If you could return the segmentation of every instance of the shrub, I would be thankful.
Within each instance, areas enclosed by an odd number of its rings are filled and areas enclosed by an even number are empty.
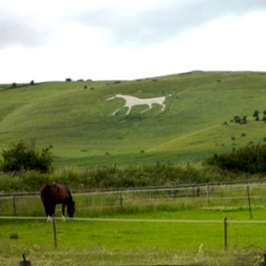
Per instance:
[[[247,116],[244,116],[242,119],[242,124],[246,124],[247,122]]]
[[[239,116],[235,116],[234,119],[234,120],[236,123],[240,123],[241,122],[241,118]]]
[[[34,85],[34,80],[31,80],[30,85]]]
[[[265,115],[266,115],[266,110],[262,113]]]
[[[73,80],[70,78],[66,78],[66,82],[71,82]]]
[[[236,171],[240,171],[252,173],[261,173],[266,172],[266,144],[262,145],[258,144],[259,145],[249,145],[245,147],[238,150],[232,149],[234,150],[230,153],[215,154],[211,157],[207,158],[204,162],[209,165],[213,166],[217,166],[223,170]]]
[[[255,110],[257,111],[254,111],[253,116],[254,117],[258,117],[259,115],[259,111]]]
[[[19,237],[17,233],[11,233],[9,237],[11,239],[18,239]]]
[[[7,172],[26,170],[34,170],[39,171],[44,173],[49,172],[53,159],[50,153],[51,145],[47,148],[42,148],[41,152],[36,150],[34,141],[31,145],[27,145],[22,139],[18,144],[14,145],[11,149],[3,150],[2,155],[4,160],[0,165],[0,170]]]

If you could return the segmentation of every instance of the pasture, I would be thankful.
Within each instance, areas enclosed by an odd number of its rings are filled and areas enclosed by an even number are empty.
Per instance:
[[[11,88],[11,85],[0,85],[0,147],[5,148],[22,139],[27,140],[35,139],[37,145],[54,145],[53,152],[55,159],[55,167],[72,165],[85,167],[90,166],[131,165],[156,163],[157,161],[175,163],[190,160],[198,162],[216,152],[230,151],[233,147],[238,148],[251,142],[256,143],[263,142],[265,137],[265,124],[262,120],[266,107],[264,101],[266,94],[266,74],[253,72],[206,72],[196,71],[183,75],[172,75],[141,80],[117,81],[50,82],[31,85],[27,84],[18,84],[16,88]],[[125,99],[105,100],[118,94],[128,95],[143,99],[173,95],[165,100],[165,111],[160,104],[153,104],[152,108],[141,114],[149,106],[141,105],[133,107],[127,116],[128,108],[121,108],[125,103]],[[247,124],[241,125],[233,121],[235,116],[247,116]],[[253,114],[256,109],[260,114],[260,121],[255,121]],[[118,108],[117,114],[112,115]]]
[[[76,218],[73,222],[68,219],[65,223],[61,221],[60,206],[56,207],[58,248],[53,248],[53,225],[47,223],[39,196],[24,197],[17,199],[17,216],[12,219],[0,219],[0,235],[1,241],[0,262],[5,265],[14,265],[20,258],[22,252],[26,253],[34,265],[129,265],[178,264],[253,265],[262,260],[265,245],[264,234],[266,217],[265,206],[265,183],[249,185],[252,218],[251,219],[246,184],[240,185],[208,186],[200,188],[200,194],[191,188],[181,188],[123,191],[122,196],[123,200],[121,205],[121,191],[100,193],[73,194],[73,198],[77,203]],[[12,198],[1,199],[1,215],[12,216]],[[224,217],[228,218],[228,248],[224,251]],[[33,217],[37,220],[21,219],[25,216]]]

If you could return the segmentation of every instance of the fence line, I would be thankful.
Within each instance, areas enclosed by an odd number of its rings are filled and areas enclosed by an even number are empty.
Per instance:
[[[118,222],[144,222],[171,223],[224,223],[224,220],[171,220],[151,219],[133,219],[101,218],[90,218],[76,217],[73,219],[65,217],[66,220],[73,221],[97,221]],[[0,219],[5,220],[3,219],[12,220],[45,220],[48,218],[46,217],[35,217],[15,216],[17,217],[11,216],[0,216]],[[238,224],[244,223],[247,224],[266,224],[266,220],[236,220],[227,220],[227,223]],[[54,218],[57,220],[61,220],[61,217],[57,217],[59,218]]]
[[[247,187],[250,210],[251,213],[250,199],[265,199],[266,195],[254,196],[250,196],[249,189],[250,184],[241,184],[231,185],[231,184],[222,185],[217,186],[217,189],[213,190],[212,185],[208,184],[206,187],[200,186],[195,186],[176,188],[177,187],[166,188],[150,189],[128,190],[124,190],[104,192],[80,193],[73,193],[73,196],[84,196],[88,195],[90,196],[111,194],[115,194],[118,201],[116,205],[110,206],[101,206],[96,208],[92,206],[77,208],[81,210],[88,209],[95,209],[114,208],[126,206],[134,203],[131,202],[124,203],[128,200],[143,199],[162,199],[160,198],[169,199],[179,199],[186,200],[186,202],[193,201],[197,198],[197,201],[206,201],[209,206],[210,201],[220,200],[224,200],[247,199],[247,196],[240,195],[245,192]],[[13,200],[12,206],[15,217],[17,214],[22,212],[18,210],[17,205],[16,199],[20,198],[30,198],[37,197],[39,193],[16,193],[12,196],[0,197],[0,204],[2,200]],[[216,194],[221,195],[219,194],[224,188],[226,193],[230,192],[239,192],[238,187],[243,189],[239,194],[239,196],[226,196],[217,197]],[[266,184],[252,184],[252,187],[258,186],[261,187],[265,190]],[[193,191],[188,191],[185,193],[178,193],[178,191],[191,190]],[[2,214],[9,214],[12,212],[2,212]],[[199,187],[204,188],[200,190],[199,191]],[[164,194],[160,194],[160,192],[165,192]],[[159,194],[155,194],[156,191]]]
[[[124,192],[145,192],[149,191],[153,192],[158,191],[164,191],[179,190],[192,189],[206,187],[214,187],[229,186],[233,185],[235,187],[240,187],[245,186],[248,184],[250,186],[257,185],[257,183],[260,183],[260,185],[265,185],[266,187],[266,178],[262,178],[264,179],[250,180],[245,180],[226,182],[203,183],[201,184],[189,184],[179,185],[168,187],[151,187],[139,188],[141,187],[133,188],[135,187],[129,188],[123,188],[123,187],[113,190],[107,190],[97,191],[93,190],[80,193],[72,193],[73,195],[100,194],[105,194],[120,193],[121,189]],[[40,195],[40,192],[29,192],[7,193],[0,193],[0,198],[6,197],[21,196],[33,196]]]

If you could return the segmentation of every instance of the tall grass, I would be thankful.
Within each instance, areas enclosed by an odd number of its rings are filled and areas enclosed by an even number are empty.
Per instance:
[[[1,192],[28,191],[39,191],[40,187],[45,183],[56,182],[64,182],[73,191],[85,191],[99,189],[128,188],[154,186],[170,186],[184,184],[199,184],[213,182],[222,182],[236,180],[243,180],[264,178],[263,174],[259,174],[253,175],[245,173],[233,173],[213,167],[204,167],[200,165],[191,166],[177,165],[172,166],[167,164],[160,164],[156,165],[145,165],[122,167],[117,166],[92,169],[88,168],[84,169],[78,168],[62,168],[48,174],[38,173],[40,172],[30,171],[5,174],[0,172],[0,186]]]

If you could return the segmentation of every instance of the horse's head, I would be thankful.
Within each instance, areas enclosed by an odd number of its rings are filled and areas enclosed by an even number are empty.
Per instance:
[[[67,212],[70,218],[73,218],[74,217],[75,209],[75,202],[71,202],[67,207]]]

